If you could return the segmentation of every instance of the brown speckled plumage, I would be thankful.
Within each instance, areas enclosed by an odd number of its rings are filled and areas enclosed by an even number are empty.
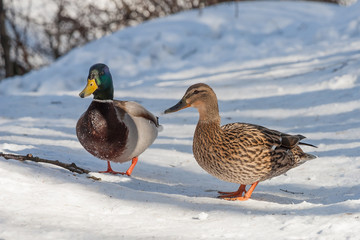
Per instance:
[[[238,192],[228,194],[230,200],[238,199],[245,200],[251,196],[252,189],[247,196],[242,197],[238,194],[245,192],[245,185],[254,184],[253,189],[258,182],[280,175],[308,160],[315,158],[315,156],[303,152],[298,145],[303,143],[299,142],[304,138],[302,135],[292,135],[286,134],[257,125],[245,123],[231,123],[220,127],[220,119],[218,107],[217,98],[212,89],[207,84],[195,84],[188,89],[180,102],[173,107],[165,111],[165,113],[173,112],[191,106],[197,108],[199,112],[199,120],[194,134],[193,147],[194,156],[199,165],[210,174],[222,180],[235,183],[241,184]]]

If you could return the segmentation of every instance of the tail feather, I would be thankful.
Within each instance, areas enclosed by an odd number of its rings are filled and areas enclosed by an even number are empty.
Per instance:
[[[312,154],[306,153],[305,154],[305,155],[303,159],[304,159],[304,161],[312,160],[313,159],[317,158],[317,156]]]
[[[301,142],[297,143],[300,145],[312,146],[311,147],[317,148],[317,146],[307,143]]]
[[[297,163],[297,165],[300,165],[306,162],[307,161],[312,160],[316,158],[317,158],[317,156],[307,153],[303,153],[303,155],[302,155]]]

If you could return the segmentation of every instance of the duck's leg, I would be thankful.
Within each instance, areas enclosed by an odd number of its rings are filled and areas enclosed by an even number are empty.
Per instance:
[[[238,191],[224,195],[219,196],[219,198],[221,198],[227,200],[235,201],[236,200],[244,201],[249,199],[251,197],[252,193],[256,187],[258,183],[258,181],[254,183],[253,183],[247,192],[245,189],[245,186],[247,185],[240,185]],[[242,193],[245,192],[244,196],[242,196]]]
[[[104,173],[119,174],[125,174],[121,172],[114,171],[111,167],[110,161],[107,161],[108,166],[106,171],[99,171],[99,173]]]
[[[244,191],[246,194],[246,185],[240,185],[239,189],[237,191],[233,192],[223,192],[219,191],[218,193],[222,195],[218,196],[220,198],[226,198],[231,197],[238,196],[240,195],[241,197]]]
[[[138,157],[134,157],[133,159],[132,157],[132,163],[128,170],[125,172],[120,172],[114,171],[111,167],[110,161],[106,161],[108,162],[108,167],[106,171],[99,171],[99,173],[104,173],[119,174],[126,175],[130,176],[134,168],[137,163],[138,159]]]
[[[132,172],[138,161],[138,157],[134,157],[133,159],[132,157],[132,163],[128,170],[127,169],[126,173],[123,174],[125,174],[129,176],[130,176]]]

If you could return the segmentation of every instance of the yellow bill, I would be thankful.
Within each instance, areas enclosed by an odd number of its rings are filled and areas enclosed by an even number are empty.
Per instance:
[[[95,81],[95,79],[88,79],[88,81],[86,87],[84,89],[79,95],[81,98],[87,97],[91,95],[98,87]]]

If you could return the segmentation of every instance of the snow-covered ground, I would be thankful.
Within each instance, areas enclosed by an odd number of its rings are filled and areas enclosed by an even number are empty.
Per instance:
[[[22,154],[31,153],[35,156],[75,164],[92,171],[91,175],[101,178],[99,182],[51,165],[0,159],[0,239],[241,239],[359,239],[360,229],[360,2],[348,7],[306,2],[240,2],[239,16],[235,17],[234,4],[225,4],[204,9],[201,15],[196,10],[152,21],[117,33],[74,50],[50,66],[21,77],[6,80],[0,83],[0,152]],[[163,116],[162,111],[176,103],[190,84],[204,82],[212,86],[217,94],[223,124],[236,121],[255,123],[286,132],[303,134],[308,137],[307,142],[317,145],[318,149],[303,147],[307,151],[320,157],[290,171],[285,175],[260,183],[249,201],[230,202],[216,198],[218,190],[232,191],[237,189],[238,185],[221,181],[209,175],[198,166],[192,155],[192,136],[199,116],[194,108]],[[77,96],[85,85],[89,66],[98,62],[104,62],[110,67],[114,80],[117,99],[137,101],[159,116],[164,129],[151,147],[141,155],[132,177],[95,173],[106,168],[106,162],[94,158],[81,147],[76,137],[75,126],[78,118],[91,102],[91,98],[82,99]],[[114,170],[126,170],[130,163],[113,164]]]

